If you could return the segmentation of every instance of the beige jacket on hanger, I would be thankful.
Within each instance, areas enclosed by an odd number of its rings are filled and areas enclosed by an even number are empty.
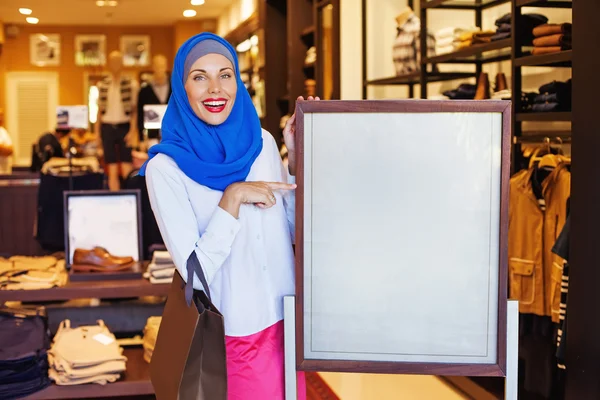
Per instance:
[[[508,244],[509,266],[509,298],[518,300],[520,313],[530,313],[542,316],[551,316],[554,322],[559,322],[559,313],[563,260],[552,252],[552,248],[565,223],[567,214],[566,206],[570,193],[570,183],[571,175],[565,162],[558,165],[542,184],[542,191],[545,202],[545,211],[541,208],[531,186],[532,169],[521,171],[511,178],[510,185],[509,216],[509,240]]]

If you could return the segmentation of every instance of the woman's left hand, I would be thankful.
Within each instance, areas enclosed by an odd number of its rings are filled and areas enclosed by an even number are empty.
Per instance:
[[[288,154],[288,164],[290,173],[293,177],[295,174],[295,165],[296,152],[295,145],[296,123],[296,113],[294,113],[288,120],[283,131],[284,141],[287,148]],[[318,97],[309,96],[307,99],[309,101],[317,101],[321,99]],[[296,101],[302,101],[304,100],[303,96],[299,96]]]

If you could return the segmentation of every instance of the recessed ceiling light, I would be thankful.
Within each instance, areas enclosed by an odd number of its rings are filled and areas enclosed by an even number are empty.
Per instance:
[[[37,24],[39,21],[39,19],[35,17],[27,17],[26,20],[28,23],[33,24]]]
[[[189,9],[188,10],[184,10],[183,15],[183,16],[188,18],[196,16],[197,12],[195,10]]]
[[[108,6],[111,7],[116,7],[118,3],[116,0],[108,0],[107,3]]]
[[[105,3],[107,3],[103,0],[97,0],[96,3],[97,6],[101,7],[105,6]]]
[[[196,6],[203,5],[205,2],[205,0],[191,0],[191,5]]]
[[[19,12],[24,15],[30,15],[32,14],[32,10],[28,8],[19,8]]]

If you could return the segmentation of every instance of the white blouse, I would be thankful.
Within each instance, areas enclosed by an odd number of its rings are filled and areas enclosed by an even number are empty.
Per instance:
[[[295,222],[295,191],[275,191],[276,205],[268,209],[260,209],[253,205],[241,204],[238,219],[217,206],[224,192],[211,189],[192,180],[180,170],[173,159],[163,154],[158,154],[147,164],[146,177],[150,202],[166,246],[181,276],[187,282],[186,261],[194,250],[206,276],[213,303],[224,316],[226,336],[247,336],[258,332],[283,319],[283,296],[294,294],[294,256],[292,246]],[[263,149],[253,164],[246,180],[294,183],[294,179],[284,167],[275,141],[270,133],[263,129]],[[193,286],[197,289],[203,289],[199,279],[194,273]]]

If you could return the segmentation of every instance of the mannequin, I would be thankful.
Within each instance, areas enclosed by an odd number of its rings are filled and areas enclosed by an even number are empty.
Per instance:
[[[167,104],[169,98],[171,93],[171,88],[169,76],[167,69],[168,65],[167,59],[163,54],[154,56],[152,65],[153,69],[153,76],[151,81],[143,84],[140,90],[138,100],[138,130],[140,142],[144,140],[144,119],[143,117],[144,113],[143,109],[144,105],[163,104]],[[158,139],[160,135],[159,129],[153,129],[148,131],[148,139]]]

